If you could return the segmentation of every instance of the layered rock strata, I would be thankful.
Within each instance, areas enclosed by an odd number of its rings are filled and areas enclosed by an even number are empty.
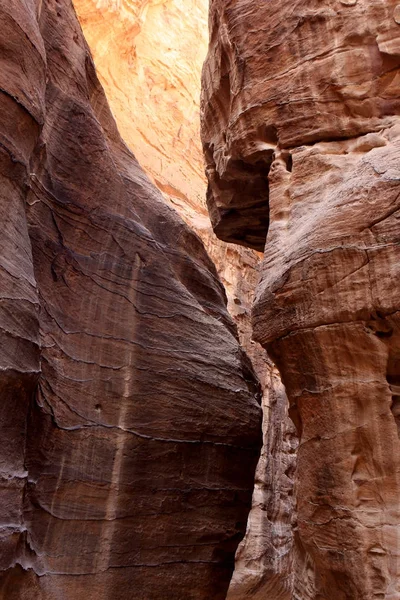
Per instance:
[[[293,564],[294,581],[282,598],[338,600],[396,599],[400,597],[400,466],[399,453],[400,309],[398,285],[400,258],[399,238],[400,184],[400,36],[398,3],[390,0],[375,2],[333,0],[327,3],[284,0],[279,4],[213,0],[210,7],[211,41],[203,77],[202,131],[209,182],[208,201],[216,232],[225,239],[261,249],[268,231],[261,277],[254,308],[254,337],[267,348],[280,370],[290,403],[290,412],[300,437],[295,485],[299,553]],[[263,597],[276,599],[275,593]]]
[[[206,205],[206,183],[199,128],[200,124],[199,112],[201,68],[207,51],[208,38],[207,25],[208,0],[73,0],[86,38],[92,52],[98,75],[103,86],[123,139],[134,153],[141,165],[166,199],[201,238],[218,271],[227,292],[229,312],[237,323],[241,342],[251,356],[260,379],[268,378],[269,364],[258,345],[251,341],[250,315],[260,258],[255,251],[221,242],[212,231]]]
[[[224,599],[232,570],[234,552],[245,530],[258,452],[260,416],[258,388],[252,367],[238,344],[235,326],[227,313],[223,288],[200,240],[164,202],[118,134],[70,0],[29,0],[0,4],[0,94],[1,110],[0,169],[3,209],[0,322],[3,342],[0,357],[3,404],[1,415],[1,506],[0,597],[5,600],[104,600]]]

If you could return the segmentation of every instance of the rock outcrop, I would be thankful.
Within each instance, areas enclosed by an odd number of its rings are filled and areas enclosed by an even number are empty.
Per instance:
[[[124,600],[132,597],[136,600],[204,600],[225,598],[235,551],[245,529],[258,453],[260,416],[258,386],[250,363],[238,344],[236,329],[226,309],[224,290],[200,240],[164,202],[118,134],[70,0],[28,0],[2,3],[0,7],[1,197],[2,206],[0,323],[2,340],[0,362],[3,397],[1,416],[1,506],[0,597],[4,600]]]
[[[400,597],[400,466],[399,415],[400,353],[399,248],[400,180],[400,45],[399,4],[393,1],[335,0],[325,3],[301,0],[284,0],[280,3],[212,0],[210,18],[210,48],[203,75],[202,133],[209,181],[208,202],[216,233],[224,239],[261,249],[268,233],[260,282],[254,308],[254,337],[266,347],[280,369],[299,437],[295,486],[297,522],[292,587],[284,594],[263,595],[263,599],[394,600]],[[281,572],[281,579],[287,582],[287,573]]]

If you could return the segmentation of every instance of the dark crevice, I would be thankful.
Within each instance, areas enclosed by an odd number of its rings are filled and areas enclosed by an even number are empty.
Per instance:
[[[283,151],[282,154],[282,158],[284,159],[287,171],[290,172],[292,172],[293,168],[293,158],[291,153],[287,151]]]
[[[245,159],[231,159],[228,163],[222,176],[218,172],[213,160],[211,147],[206,147],[205,152],[208,164],[209,187],[207,193],[207,203],[214,230],[217,236],[224,241],[241,245],[263,252],[269,225],[269,186],[268,177],[273,158],[273,150],[264,150],[253,154]]]

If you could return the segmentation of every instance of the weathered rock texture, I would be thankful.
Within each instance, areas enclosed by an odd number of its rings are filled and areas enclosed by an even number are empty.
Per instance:
[[[294,478],[298,441],[294,425],[288,416],[288,404],[284,387],[276,370],[271,370],[269,379],[265,387],[263,427],[264,436],[262,453],[257,467],[252,510],[249,517],[246,536],[239,546],[236,556],[236,564],[227,600],[241,600],[248,597],[257,600],[273,597],[277,600],[290,596],[293,588],[297,551],[294,531],[296,524],[294,489]]]
[[[257,284],[260,255],[249,249],[220,241],[213,232],[206,206],[206,182],[199,130],[200,121],[199,112],[201,68],[207,51],[208,37],[207,22],[208,0],[125,0],[119,1],[73,0],[86,38],[93,55],[97,72],[124,140],[134,152],[142,166],[166,199],[201,238],[221,277],[228,299],[228,309],[238,328],[240,342],[251,359],[264,391],[265,414],[271,414],[267,407],[271,377],[271,367],[265,352],[252,338],[250,315],[255,288]]]
[[[393,1],[332,0],[328,2],[285,0],[279,3],[213,0],[210,15],[210,47],[203,78],[203,136],[209,181],[208,201],[215,229],[222,238],[261,249],[270,223],[263,266],[254,309],[254,337],[268,349],[281,372],[300,439],[295,486],[300,557],[293,562],[294,581],[282,598],[338,600],[400,599],[400,462],[399,419],[400,349],[399,250],[400,177],[400,51],[399,4]],[[276,592],[263,598],[278,598]]]
[[[253,251],[220,241],[212,231],[206,205],[206,182],[199,128],[200,122],[199,113],[201,68],[207,51],[208,37],[207,22],[208,0],[73,0],[86,38],[92,52],[97,71],[123,138],[165,198],[201,238],[218,271],[227,292],[229,311],[237,323],[241,342],[251,356],[260,378],[268,376],[268,363],[259,346],[251,342],[250,311],[258,274],[259,256]]]
[[[208,0],[73,0],[87,41],[91,49],[99,78],[103,86],[123,139],[134,152],[139,162],[167,198],[171,200],[185,219],[198,228],[209,228],[209,220],[205,207],[205,185],[204,168],[199,129],[199,105],[201,68],[207,51],[207,22]]]
[[[2,340],[0,358],[2,401],[1,415],[0,596],[3,600],[105,600],[224,599],[231,574],[235,549],[245,529],[257,456],[259,423],[258,388],[249,361],[239,347],[234,326],[226,310],[223,287],[200,241],[165,203],[120,138],[103,93],[70,0],[27,0],[19,2],[0,2],[0,95],[1,111],[0,166],[2,211],[0,324]]]

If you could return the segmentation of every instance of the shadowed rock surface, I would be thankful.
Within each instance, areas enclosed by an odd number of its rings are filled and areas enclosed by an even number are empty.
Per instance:
[[[294,425],[288,416],[288,404],[284,387],[275,368],[266,386],[263,430],[264,434],[263,447],[257,468],[252,510],[249,517],[246,536],[239,546],[236,556],[236,564],[228,595],[228,600],[241,600],[248,597],[260,600],[271,597],[277,600],[291,597],[295,574],[294,565],[297,550],[294,530],[296,526],[294,479],[298,441]]]
[[[263,599],[330,600],[397,600],[400,596],[400,486],[399,395],[400,371],[399,228],[400,200],[400,36],[398,3],[389,0],[374,2],[351,0],[261,2],[212,0],[210,16],[210,49],[203,73],[202,131],[209,182],[209,207],[215,230],[223,239],[262,248],[269,227],[261,276],[253,312],[255,338],[267,348],[280,370],[300,440],[295,481],[299,556],[293,562],[294,579],[286,595],[278,596],[277,588]],[[286,567],[282,568],[280,586],[287,581]],[[255,589],[242,598],[257,597]],[[267,586],[260,573],[260,586]]]
[[[0,321],[2,340],[0,360],[3,397],[1,416],[1,506],[0,597],[5,600],[105,600],[224,599],[233,567],[233,555],[246,527],[259,444],[260,409],[257,403],[259,391],[251,365],[238,344],[236,330],[226,310],[224,291],[200,241],[165,203],[120,138],[94,69],[70,0],[0,2],[1,200],[2,204]]]
[[[269,374],[269,366],[265,351],[252,340],[251,309],[261,256],[252,250],[233,244],[227,244],[218,239],[212,229],[206,205],[206,181],[200,134],[200,85],[202,64],[206,55],[208,43],[207,17],[209,0],[73,0],[87,42],[91,50],[99,78],[123,139],[135,155],[141,166],[160,190],[165,198],[202,240],[209,255],[215,265],[226,291],[229,311],[238,327],[239,340],[251,360],[261,383]]]

